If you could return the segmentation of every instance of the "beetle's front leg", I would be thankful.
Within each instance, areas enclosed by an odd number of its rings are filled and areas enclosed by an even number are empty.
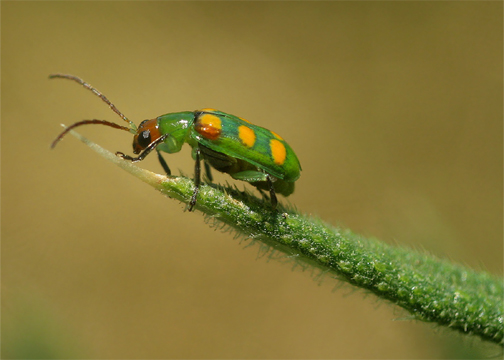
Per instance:
[[[115,155],[125,160],[128,160],[134,162],[142,161],[147,155],[167,138],[169,134],[165,134],[152,142],[145,148],[143,152],[141,152],[139,156],[135,158],[125,154],[121,152],[116,152]]]

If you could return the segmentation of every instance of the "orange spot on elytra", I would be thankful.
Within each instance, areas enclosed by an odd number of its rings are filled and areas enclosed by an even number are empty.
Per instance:
[[[270,142],[271,153],[275,164],[280,165],[281,165],[285,162],[286,156],[286,149],[284,145],[278,140],[274,139],[273,138]]]
[[[195,124],[195,130],[201,135],[205,138],[211,140],[216,140],[219,138],[222,129],[221,120],[218,116],[211,114],[206,113],[199,116]]]
[[[253,146],[256,140],[256,136],[254,131],[248,127],[244,125],[242,125],[238,127],[238,135],[243,144],[250,148],[251,147]]]

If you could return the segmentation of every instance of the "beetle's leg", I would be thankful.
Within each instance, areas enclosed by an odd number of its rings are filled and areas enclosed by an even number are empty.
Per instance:
[[[211,184],[212,181],[213,183],[213,177],[211,173],[210,165],[205,161],[204,162],[205,172],[206,176]]]
[[[257,182],[262,182],[267,181],[267,174],[264,173],[259,171],[251,170],[246,170],[236,173],[231,173],[232,178],[239,180],[248,182],[252,183]]]
[[[121,152],[116,152],[116,154],[115,155],[125,160],[129,160],[133,162],[136,162],[141,161],[154,149],[161,143],[169,136],[169,134],[165,134],[152,142],[143,150],[138,157],[134,158]]]
[[[258,186],[259,183],[263,183],[266,182],[269,188],[271,204],[274,211],[278,203],[272,177],[270,175],[263,172],[251,170],[245,170],[245,171],[229,174],[235,179],[240,180],[248,182],[257,187],[260,192],[263,185]],[[279,181],[276,178],[275,181]]]
[[[158,159],[163,169],[167,175],[168,176],[172,175],[171,174],[171,171],[165,160],[162,156],[159,150],[156,147],[157,156],[158,154]]]
[[[196,203],[199,190],[200,183],[201,181],[200,177],[201,173],[200,154],[200,149],[197,147],[195,150],[195,178],[194,176],[195,188],[192,197],[190,201],[188,210],[191,212]]]
[[[267,181],[269,185],[270,189],[270,198],[273,211],[274,209],[275,211],[278,202],[273,184],[273,182],[271,179],[270,175],[266,175]]]

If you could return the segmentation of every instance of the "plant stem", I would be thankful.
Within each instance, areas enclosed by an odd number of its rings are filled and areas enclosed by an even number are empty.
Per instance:
[[[406,248],[391,246],[372,238],[365,238],[345,229],[329,226],[320,221],[301,214],[296,210],[286,208],[279,204],[278,211],[272,211],[269,201],[256,198],[249,193],[219,186],[202,184],[195,209],[204,213],[211,222],[227,224],[244,236],[264,243],[273,249],[295,258],[298,263],[311,265],[353,285],[367,290],[407,310],[414,319],[431,322],[457,330],[465,334],[472,334],[500,345],[504,345],[504,291],[503,280],[484,272],[480,272]],[[70,132],[106,158],[150,185],[169,197],[188,203],[193,193],[194,181],[184,177],[166,177],[142,169],[118,157],[74,132]]]

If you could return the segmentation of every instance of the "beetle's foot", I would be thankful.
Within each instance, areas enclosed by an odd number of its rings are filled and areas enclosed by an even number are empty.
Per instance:
[[[197,201],[197,197],[199,190],[199,188],[196,188],[195,191],[194,191],[190,201],[186,208],[189,212],[192,212],[195,206]]]
[[[114,154],[122,159],[127,160],[134,162],[137,160],[137,159],[125,154],[121,152],[117,152]]]

